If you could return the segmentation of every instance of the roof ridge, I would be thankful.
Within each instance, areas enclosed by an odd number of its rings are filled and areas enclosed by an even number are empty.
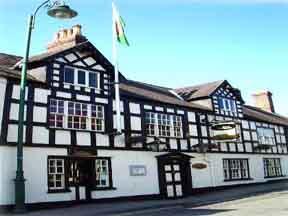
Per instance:
[[[200,87],[206,85],[208,85],[216,83],[221,83],[225,81],[226,80],[214,80],[216,81],[207,82],[200,84],[188,86],[176,88],[173,89],[176,90],[183,90],[181,89],[185,90],[183,89],[195,88]]]
[[[280,118],[285,118],[283,119],[288,120],[288,117],[282,115],[277,113],[272,113],[261,109],[261,108],[250,105],[243,104],[245,105],[242,105],[248,108],[252,109],[256,111],[262,112],[262,113],[266,114]]]

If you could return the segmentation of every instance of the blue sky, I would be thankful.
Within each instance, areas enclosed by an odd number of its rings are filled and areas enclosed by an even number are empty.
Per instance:
[[[126,22],[128,38],[131,44],[130,48],[120,47],[120,69],[128,78],[163,86],[174,87],[187,86],[220,79],[226,79],[235,87],[240,88],[247,103],[252,103],[250,95],[255,92],[268,89],[273,92],[275,106],[277,112],[288,116],[288,99],[287,95],[288,73],[288,1],[284,0],[169,0],[136,0],[117,0],[116,3]],[[79,16],[70,21],[62,21],[54,20],[46,15],[44,10],[40,11],[33,36],[31,55],[43,52],[48,42],[52,40],[54,34],[58,29],[71,26],[75,24],[81,24],[85,35],[107,58],[111,60],[111,1],[103,0],[65,0],[69,4],[79,12]],[[0,0],[0,52],[22,55],[24,50],[27,16],[42,1],[36,0]]]

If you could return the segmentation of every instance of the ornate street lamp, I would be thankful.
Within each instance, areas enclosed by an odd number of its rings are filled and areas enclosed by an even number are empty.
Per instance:
[[[36,9],[33,14],[29,15],[28,22],[27,36],[25,54],[22,63],[22,67],[20,88],[20,92],[19,115],[18,132],[17,155],[17,168],[15,182],[15,206],[14,211],[17,213],[21,213],[25,212],[25,181],[23,167],[23,131],[24,117],[25,95],[25,88],[26,84],[27,68],[28,64],[32,30],[34,29],[36,15],[40,8],[45,7],[49,8],[47,12],[49,16],[60,19],[69,19],[77,16],[77,12],[73,10],[63,2],[61,1],[55,1],[51,2],[50,0],[46,0],[40,5]]]

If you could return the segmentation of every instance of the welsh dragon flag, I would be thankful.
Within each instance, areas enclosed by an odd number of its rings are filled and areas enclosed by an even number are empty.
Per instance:
[[[114,3],[115,2],[112,2],[113,18],[114,26],[114,30],[116,34],[118,42],[121,44],[128,46],[129,46],[129,43],[126,36],[124,31],[125,25],[125,23],[121,16],[120,16],[118,11]]]

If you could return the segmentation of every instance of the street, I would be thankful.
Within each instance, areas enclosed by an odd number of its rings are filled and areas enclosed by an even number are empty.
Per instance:
[[[225,202],[223,203],[192,208],[188,206],[179,206],[162,208],[162,209],[147,210],[136,212],[127,213],[119,214],[115,214],[115,216],[131,216],[129,215],[138,216],[188,216],[193,215],[204,216],[208,215],[219,216],[261,216],[270,216],[275,215],[280,216],[284,216],[288,215],[288,191],[284,192],[276,192],[238,200]]]
[[[73,206],[66,208],[60,208],[36,210],[28,212],[23,215],[32,216],[115,216],[187,216],[194,215],[203,216],[207,215],[220,216],[260,216],[270,216],[274,215],[281,216],[288,215],[288,181],[282,181],[280,182],[272,182],[268,184],[256,185],[250,185],[222,190],[190,196],[186,198],[174,200],[153,200],[131,201],[83,204]]]

